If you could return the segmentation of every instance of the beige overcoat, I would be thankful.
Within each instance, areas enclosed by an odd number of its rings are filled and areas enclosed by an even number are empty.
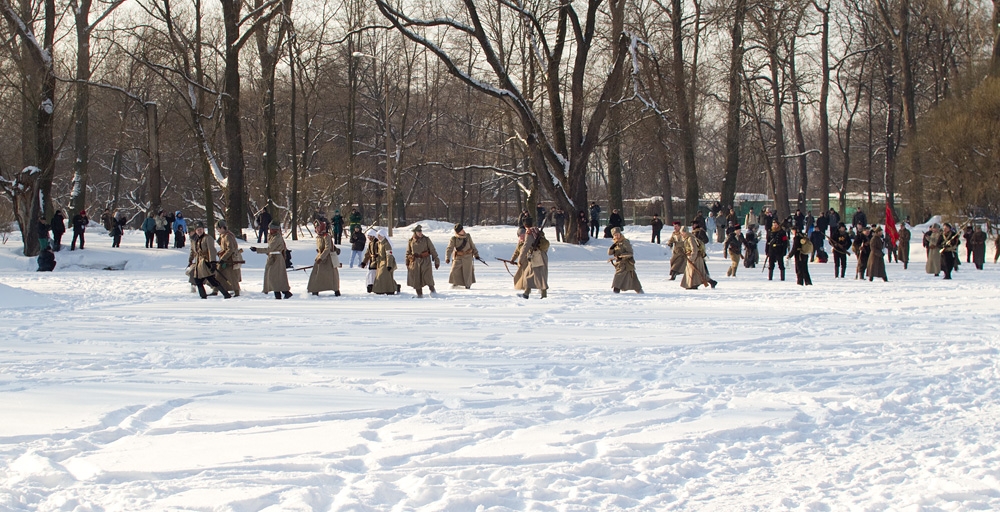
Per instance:
[[[232,232],[228,231],[220,236],[218,256],[219,260],[219,264],[216,276],[220,283],[229,291],[237,295],[240,293],[240,283],[242,280],[241,267],[244,262],[241,249],[239,249],[237,240],[235,236]]]
[[[869,241],[869,248],[870,250],[867,265],[867,274],[869,278],[887,278],[883,251],[885,243],[882,236],[873,236]]]
[[[548,290],[548,257],[547,252],[540,247],[537,251],[540,253],[542,264],[539,266],[531,266],[532,255],[536,240],[541,236],[537,228],[533,227],[528,229],[525,235],[524,243],[515,260],[518,264],[518,272],[519,278],[515,283],[515,289],[520,290],[528,290],[533,289],[544,290]]]
[[[394,273],[397,267],[396,261],[391,251],[391,246],[386,239],[377,243],[378,247],[377,270],[373,287],[372,292],[379,294],[393,294],[397,293],[397,284],[394,278]]]
[[[214,241],[209,235],[206,234],[199,237],[192,249],[195,254],[195,267],[192,276],[197,279],[204,279],[213,276],[215,273],[209,264],[217,260],[217,253]]]
[[[683,232],[673,232],[668,240],[667,245],[672,248],[672,253],[670,261],[670,272],[673,274],[683,274],[685,271],[686,263],[686,259],[684,255],[684,244],[685,244]]]
[[[434,267],[440,265],[440,259],[433,244],[427,236],[418,237],[414,236],[409,241],[406,252],[407,264],[407,285],[418,290],[425,286],[433,287],[435,284],[433,276]]]
[[[314,265],[308,281],[307,289],[308,293],[318,293],[322,291],[340,291],[339,260],[338,256],[340,249],[334,246],[331,234],[327,234],[316,237],[317,249],[317,254],[314,261]]]
[[[620,241],[614,243],[609,247],[608,254],[614,258],[615,272],[612,284],[612,288],[624,291],[632,290],[637,291],[642,291],[642,286],[638,279],[635,269],[635,264],[633,248],[629,240],[621,237]]]
[[[925,271],[929,274],[940,274],[942,265],[940,247],[942,240],[942,235],[939,233],[931,233],[928,238],[928,250],[927,261],[925,265]]]
[[[682,288],[693,289],[708,283],[704,259],[706,254],[704,244],[695,235],[691,235],[686,238],[683,249],[686,259],[685,269],[681,284]]]
[[[477,249],[470,235],[467,234],[463,235],[456,235],[452,237],[446,250],[446,259],[452,259],[452,266],[449,278],[449,283],[455,286],[463,286],[467,288],[476,282],[474,270],[474,261],[480,257]]]
[[[285,262],[285,256],[286,246],[283,238],[279,233],[269,237],[268,245],[265,250],[258,249],[257,254],[264,253],[267,259],[265,264],[264,273],[263,293],[282,292],[290,291],[290,289]]]

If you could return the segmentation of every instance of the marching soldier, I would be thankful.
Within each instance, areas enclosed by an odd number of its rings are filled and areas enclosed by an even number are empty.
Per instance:
[[[612,227],[611,232],[614,241],[608,251],[609,256],[613,256],[608,261],[613,263],[615,267],[615,273],[612,285],[613,293],[619,293],[623,290],[633,290],[640,294],[644,293],[635,270],[635,266],[634,253],[630,241],[623,236],[619,227]]]
[[[727,271],[727,276],[735,277],[739,264],[741,258],[742,248],[746,241],[742,233],[741,225],[737,224],[732,227],[724,243],[724,248],[732,262],[731,266]]]
[[[950,223],[945,223],[941,234],[942,240],[940,247],[942,266],[945,275],[944,279],[948,280],[952,279],[951,274],[953,270],[957,270],[958,264],[958,249],[961,243],[960,234],[954,230]]]
[[[216,226],[219,236],[219,263],[216,278],[221,283],[223,288],[231,292],[237,298],[240,294],[240,282],[242,281],[241,266],[244,262],[242,255],[242,251],[239,247],[236,237],[228,228],[225,220],[218,220]]]
[[[900,222],[898,232],[899,236],[897,244],[897,260],[903,263],[903,268],[907,269],[909,260],[911,233],[906,227],[905,222]]]
[[[887,282],[886,267],[883,258],[883,250],[885,246],[885,241],[881,227],[875,226],[868,243],[869,251],[869,255],[867,265],[867,271],[870,283],[875,278],[880,278]]]
[[[794,258],[796,277],[797,284],[801,286],[812,285],[811,278],[808,268],[808,264],[812,251],[812,243],[809,238],[805,233],[805,228],[797,225],[793,230],[793,242],[787,258]]]
[[[768,279],[773,281],[773,276],[775,265],[779,266],[781,282],[785,280],[785,275],[784,258],[788,250],[789,244],[788,234],[781,226],[777,219],[771,220],[771,227],[767,234],[766,245],[769,272]]]
[[[195,280],[195,284],[198,290],[199,296],[203,299],[207,299],[207,293],[204,286],[206,281],[214,288],[220,289],[222,294],[225,299],[232,298],[230,294],[215,278],[215,268],[217,265],[217,255],[214,240],[205,233],[204,223],[199,222],[196,228],[197,240],[193,249],[196,257],[192,276]]]
[[[340,296],[339,258],[341,250],[334,245],[331,235],[325,222],[319,221],[316,226],[316,233],[317,253],[307,287],[307,291],[317,297],[321,291],[333,290],[335,296]]]
[[[852,243],[851,237],[847,230],[846,224],[840,222],[836,232],[830,240],[834,258],[835,278],[846,278],[846,269],[848,257]]]
[[[264,272],[263,293],[273,293],[276,300],[289,299],[292,295],[287,275],[286,262],[286,245],[280,231],[280,225],[272,221],[268,227],[268,244],[266,248],[250,247],[251,252],[267,255]]]
[[[861,232],[854,237],[852,248],[858,259],[856,267],[856,279],[864,279],[867,271],[868,261],[870,253],[869,241],[871,234],[869,226],[861,226]]]
[[[973,233],[969,240],[972,252],[972,260],[978,270],[983,270],[984,266],[987,237],[981,226],[976,225]]]
[[[756,226],[755,224],[753,229],[748,229],[744,237],[744,245],[745,249],[744,258],[744,267],[749,268],[755,268],[759,259],[758,240]]]
[[[418,299],[423,297],[422,288],[427,285],[431,294],[436,294],[432,270],[440,267],[440,260],[432,242],[422,234],[422,227],[418,224],[413,230],[413,235],[408,243],[406,254],[407,270],[407,284],[415,289]],[[433,269],[430,267],[433,259]]]
[[[683,248],[683,252],[685,259],[685,269],[681,284],[682,288],[695,290],[704,284],[708,284],[714,289],[717,283],[707,275],[704,259],[706,255],[704,242],[698,237],[696,233],[685,234],[685,242]],[[697,219],[692,224],[692,229],[696,232],[701,229],[697,224]]]
[[[511,259],[518,264],[517,280],[514,287],[518,290],[525,290],[521,297],[528,299],[532,288],[540,289],[541,298],[547,298],[548,259],[547,252],[549,243],[540,230],[534,226],[532,219],[528,218],[525,222],[523,240],[519,245]]]
[[[466,233],[462,224],[456,224],[454,228],[456,234],[451,238],[446,250],[446,264],[454,262],[449,277],[449,283],[454,287],[464,287],[468,290],[475,281],[474,260],[480,259],[479,252],[470,236]]]
[[[675,280],[677,275],[684,275],[686,264],[686,259],[684,255],[684,247],[686,236],[679,221],[674,221],[673,226],[674,230],[668,240],[667,245],[672,249],[672,253],[670,261],[670,280]]]

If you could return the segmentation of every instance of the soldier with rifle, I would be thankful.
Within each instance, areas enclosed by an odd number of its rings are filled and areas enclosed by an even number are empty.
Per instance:
[[[834,258],[834,262],[835,278],[846,278],[846,271],[847,261],[852,243],[852,239],[844,223],[840,222],[838,226],[837,231],[833,237],[827,237],[831,245]]]
[[[453,264],[449,277],[449,282],[453,288],[463,287],[470,290],[471,284],[476,282],[474,270],[474,260],[483,261],[470,235],[466,233],[463,225],[459,223],[454,226],[455,235],[450,240],[446,250],[446,264]]]
[[[644,293],[642,287],[635,270],[634,252],[630,241],[623,236],[621,228],[616,226],[610,230],[614,241],[608,250],[609,260],[615,267],[615,272],[612,284],[613,293],[619,293],[623,291],[633,290],[639,294]]]
[[[948,280],[952,279],[951,275],[953,270],[957,270],[958,253],[958,249],[961,243],[960,232],[955,230],[950,223],[945,223],[941,235],[941,243],[940,247],[941,259],[941,265],[945,275],[944,279]]]

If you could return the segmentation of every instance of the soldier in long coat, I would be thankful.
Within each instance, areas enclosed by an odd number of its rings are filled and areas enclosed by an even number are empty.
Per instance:
[[[267,259],[265,265],[264,274],[263,293],[273,293],[276,299],[289,298],[293,295],[290,291],[290,287],[287,274],[285,253],[287,249],[283,237],[280,232],[280,225],[272,222],[269,226],[268,235],[268,246],[264,248],[250,247],[251,251],[260,254],[265,254]]]
[[[792,245],[786,258],[794,259],[797,284],[801,286],[812,285],[811,278],[808,268],[808,264],[812,251],[807,250],[807,245],[811,243],[808,236],[805,233],[805,229],[796,226],[793,228]]]
[[[871,231],[869,227],[864,226],[859,234],[854,239],[852,247],[858,259],[856,269],[856,278],[865,279],[868,265],[868,261],[870,254],[869,240],[871,237]]]
[[[418,224],[413,230],[413,235],[408,243],[406,254],[407,270],[407,285],[415,289],[418,298],[423,296],[422,287],[427,286],[432,294],[436,293],[433,275],[433,270],[440,267],[440,259],[432,242],[422,234],[422,227]]]
[[[608,261],[613,263],[615,267],[615,272],[612,284],[613,293],[619,293],[624,290],[625,291],[633,290],[640,294],[644,293],[642,287],[635,270],[635,265],[634,252],[630,241],[623,236],[619,227],[612,227],[611,232],[614,242],[609,248],[608,253],[611,257]]]
[[[385,229],[381,229],[378,233],[377,237],[377,241],[371,244],[376,246],[377,256],[374,264],[377,265],[375,279],[372,288],[372,292],[378,294],[393,295],[399,293],[400,289],[400,285],[394,280],[394,273],[397,268],[397,264],[392,251],[391,243],[389,242],[387,233]]]
[[[976,225],[973,233],[969,240],[972,250],[972,260],[978,270],[983,270],[985,259],[987,236],[980,225]]]
[[[686,264],[686,259],[684,253],[685,235],[680,222],[674,220],[673,225],[674,230],[668,240],[667,245],[671,248],[672,252],[670,262],[670,280],[675,280],[677,275],[684,275]]]
[[[911,233],[909,229],[906,228],[905,222],[900,222],[898,231],[899,237],[897,244],[897,257],[899,261],[903,263],[903,268],[907,269],[909,260],[910,250]]]
[[[240,296],[240,282],[242,281],[241,266],[245,263],[235,235],[228,229],[226,221],[220,220],[215,224],[219,235],[219,263],[216,277],[224,288],[236,296]]]
[[[944,279],[948,280],[952,279],[951,275],[952,271],[957,270],[959,259],[958,252],[961,241],[960,233],[956,231],[949,223],[944,223],[941,234],[942,240],[940,244],[941,262],[941,268],[945,273]]]
[[[332,237],[325,222],[319,222],[316,227],[316,234],[317,252],[307,286],[307,291],[316,296],[322,291],[333,290],[336,296],[340,296],[339,257],[341,250],[334,245]]]
[[[885,262],[883,259],[883,250],[885,246],[882,229],[876,226],[868,242],[869,250],[869,255],[867,265],[867,272],[870,282],[876,278],[880,278],[887,282],[887,278]]]
[[[932,274],[937,277],[941,274],[942,264],[940,248],[942,240],[942,236],[939,231],[940,227],[938,224],[934,224],[930,229],[924,239],[924,243],[927,253],[927,261],[925,265],[925,273]]]
[[[452,237],[446,250],[446,264],[454,261],[449,277],[449,283],[454,287],[464,287],[468,290],[476,281],[474,271],[474,261],[481,258],[471,237],[465,231],[461,224],[456,224],[454,228],[456,235]]]
[[[525,224],[525,230],[523,243],[519,245],[512,258],[518,265],[518,271],[514,289],[525,290],[521,296],[527,300],[532,289],[540,289],[542,299],[547,297],[548,281],[548,258],[547,251],[549,244],[539,229],[535,228],[533,222],[529,219]]]
[[[682,278],[681,283],[682,288],[689,289],[696,289],[703,285],[709,285],[714,289],[717,283],[707,276],[704,259],[706,255],[704,242],[693,233],[685,235],[685,242],[682,249],[685,257],[685,271]]]
[[[192,276],[195,280],[195,284],[202,299],[207,299],[207,293],[204,286],[206,281],[212,286],[220,290],[225,299],[231,298],[230,294],[215,278],[215,268],[217,264],[217,253],[213,239],[205,233],[204,224],[199,222],[195,230],[198,237],[193,249],[195,256],[194,268],[192,272]]]

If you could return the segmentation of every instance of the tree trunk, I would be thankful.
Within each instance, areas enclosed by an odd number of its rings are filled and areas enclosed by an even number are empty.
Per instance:
[[[780,74],[781,70],[777,53],[777,45],[769,48],[769,63],[771,78],[772,99],[774,112],[773,126],[774,130],[774,168],[773,185],[775,193],[775,211],[778,219],[783,220],[789,216],[789,196],[787,162],[785,156],[786,151],[782,107],[784,102],[780,84]]]
[[[700,197],[698,179],[694,149],[694,136],[687,93],[684,64],[682,0],[671,0],[672,9],[671,14],[672,35],[674,88],[675,102],[678,115],[679,133],[686,186],[685,191],[685,212],[687,220],[693,219],[697,214]]]
[[[820,57],[821,75],[819,106],[819,119],[820,169],[819,184],[820,204],[819,211],[824,214],[829,210],[830,180],[830,136],[828,107],[830,82],[829,47],[829,31],[830,27],[829,12],[830,6],[828,1],[826,8],[820,10],[822,15],[821,32],[821,53]]]
[[[910,0],[900,0],[899,6],[900,26],[899,24],[898,48],[902,78],[903,117],[906,125],[906,137],[907,143],[912,143],[916,140],[917,132],[916,107],[916,94],[909,45],[909,22]],[[923,196],[923,180],[921,171],[919,154],[915,151],[911,153],[910,185],[911,200],[914,213],[925,216]],[[895,172],[886,175],[885,189],[887,202],[891,209],[894,205],[895,181]]]
[[[288,46],[289,54],[289,78],[291,83],[290,106],[290,132],[292,175],[291,209],[292,237],[293,240],[298,240],[299,212],[298,201],[299,175],[299,170],[297,146],[297,135],[296,110],[297,104],[296,73],[295,68],[296,56],[292,39],[290,37]]]
[[[621,112],[619,107],[611,107],[609,114],[609,136],[607,153],[608,175],[607,187],[609,202],[608,207],[609,211],[616,209],[623,213],[623,173],[622,150],[622,132]]]
[[[799,86],[796,65],[796,53],[795,46],[796,38],[792,34],[788,59],[789,73],[791,84],[793,131],[796,143],[797,158],[799,170],[798,179],[797,208],[804,214],[807,210],[808,178],[808,165],[801,117],[799,95]]]
[[[725,167],[722,188],[720,196],[721,204],[734,206],[739,172],[742,96],[741,87],[743,79],[743,56],[745,51],[743,41],[743,29],[747,8],[747,0],[736,0],[733,25],[731,31],[732,44],[730,54],[730,65],[728,77],[729,87],[729,95],[727,113],[726,144],[726,154]]]
[[[242,135],[241,108],[240,102],[241,92],[241,80],[239,66],[240,13],[242,2],[238,0],[221,0],[225,32],[224,73],[222,102],[224,122],[224,133],[227,143],[227,156],[229,171],[227,179],[227,206],[226,217],[229,229],[242,238],[242,231],[248,224],[248,215],[246,203],[245,165]]]
[[[993,0],[993,19],[994,37],[993,48],[991,58],[991,75],[995,77],[1000,77],[1000,0]]]
[[[150,197],[150,210],[157,213],[161,208],[162,185],[161,184],[161,166],[159,150],[158,121],[158,110],[156,102],[147,102],[145,104],[148,144],[149,160],[148,189]]]
[[[88,83],[91,77],[91,56],[90,47],[91,35],[89,17],[91,6],[91,0],[81,0],[75,12],[75,24],[77,39],[77,64],[76,77],[78,81],[74,84],[75,98],[73,113],[75,121],[75,156],[73,184],[70,199],[69,214],[71,218],[77,212],[86,208],[87,191],[89,172],[89,121],[90,87]]]

